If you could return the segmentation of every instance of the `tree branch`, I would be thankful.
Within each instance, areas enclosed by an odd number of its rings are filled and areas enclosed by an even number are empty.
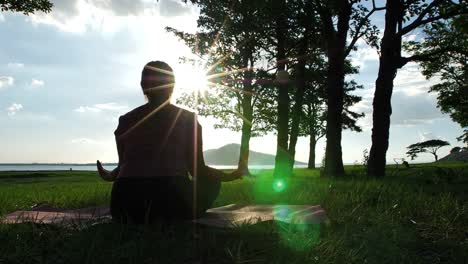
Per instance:
[[[362,28],[365,24],[366,22],[374,12],[384,10],[387,8],[385,7],[376,7],[375,2],[375,0],[373,0],[372,3],[373,7],[371,11],[364,17],[360,20],[360,22],[356,28],[355,30],[355,34],[352,39],[350,44],[348,46],[345,53],[345,57],[347,57],[353,48],[359,38],[360,38],[365,34],[361,34],[360,32]]]
[[[450,47],[446,47],[444,48],[438,49],[434,51],[421,54],[414,55],[409,57],[401,57],[399,66],[402,67],[409,62],[414,61],[430,61],[432,60],[434,56],[447,52],[455,50]]]
[[[435,7],[442,3],[443,0],[435,0],[429,4],[419,15],[413,22],[405,27],[403,27],[401,31],[398,32],[398,35],[402,36],[416,28],[424,24],[422,22],[424,18],[434,7]]]
[[[468,9],[464,8],[454,8],[455,11],[449,12],[445,14],[440,14],[436,16],[425,19],[424,18],[432,9],[436,7],[444,1],[440,0],[435,0],[430,4],[428,5],[412,23],[402,28],[397,34],[397,36],[402,36],[423,25],[425,25],[441,19],[444,19],[463,14],[468,14]],[[455,3],[454,6],[456,5]]]

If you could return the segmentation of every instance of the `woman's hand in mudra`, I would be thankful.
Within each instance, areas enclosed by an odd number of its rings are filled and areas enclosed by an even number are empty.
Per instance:
[[[96,163],[97,166],[97,170],[101,178],[106,181],[114,181],[117,175],[117,171],[116,170],[110,171],[106,170],[102,165],[102,164],[98,159]]]

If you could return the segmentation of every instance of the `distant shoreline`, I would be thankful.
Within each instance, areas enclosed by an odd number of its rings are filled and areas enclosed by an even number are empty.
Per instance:
[[[0,171],[96,171],[96,164],[92,163],[80,164],[52,163],[2,163],[0,166]],[[273,169],[275,165],[252,165],[248,167],[253,171],[255,170],[266,169]],[[235,169],[238,165],[217,165],[207,164],[210,166],[219,169]],[[104,167],[110,170],[114,169],[117,165],[117,163],[104,163]],[[302,164],[294,166],[296,168],[305,168],[308,166]]]
[[[29,166],[33,165],[42,166],[94,166],[97,164],[95,163],[0,163],[0,166]],[[117,163],[102,163],[109,166],[117,166]]]
[[[96,166],[96,163],[0,163],[0,166]],[[206,164],[209,166],[237,166],[237,164]],[[274,164],[253,164],[248,166],[258,166],[274,166]],[[103,162],[102,164],[106,166],[116,166],[119,164],[117,163],[107,163]],[[307,163],[302,162],[298,163],[302,166],[307,166]],[[344,163],[344,165],[355,165],[355,163]],[[321,163],[315,163],[316,167],[320,167]],[[386,165],[395,164],[393,163],[389,163]],[[359,164],[357,165],[361,165],[363,164]]]

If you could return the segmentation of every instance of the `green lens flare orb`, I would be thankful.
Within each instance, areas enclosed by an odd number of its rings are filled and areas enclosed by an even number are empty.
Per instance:
[[[276,179],[273,183],[273,190],[277,192],[281,192],[286,188],[286,184],[284,180],[282,179]]]

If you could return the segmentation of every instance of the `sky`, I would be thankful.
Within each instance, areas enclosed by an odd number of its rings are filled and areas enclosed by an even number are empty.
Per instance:
[[[200,70],[179,61],[180,56],[191,56],[190,50],[174,36],[164,30],[167,25],[188,32],[196,32],[198,8],[176,0],[143,1],[107,0],[55,0],[52,13],[47,14],[39,13],[28,16],[16,13],[0,12],[0,100],[0,163],[89,163],[98,159],[107,162],[118,162],[113,132],[118,124],[118,117],[145,102],[139,83],[142,68],[149,60],[164,60],[174,68],[176,79],[175,98],[183,92],[196,88],[202,76]],[[392,99],[393,113],[391,118],[390,145],[387,155],[387,162],[392,163],[394,158],[405,158],[406,146],[423,140],[440,139],[449,141],[451,145],[440,150],[440,156],[446,155],[453,146],[463,146],[455,138],[462,134],[462,128],[437,108],[436,94],[428,93],[429,88],[437,79],[426,80],[415,63],[410,63],[398,72]],[[371,147],[371,120],[374,85],[378,69],[378,53],[362,41],[358,41],[358,50],[351,54],[352,63],[360,68],[360,73],[349,77],[364,85],[364,89],[357,92],[364,99],[352,108],[365,113],[366,117],[358,122],[364,128],[362,133],[344,131],[342,143],[344,163],[362,162],[363,150]],[[240,133],[213,128],[214,119],[202,118],[204,150],[221,147],[227,143],[240,143]],[[276,150],[276,137],[272,134],[251,140],[251,150],[273,154]],[[308,138],[300,138],[297,147],[296,160],[308,161]],[[318,142],[316,164],[321,162],[325,146],[325,139]],[[422,154],[414,161],[427,162],[434,160],[431,154]],[[373,16],[373,22],[381,26],[383,17],[382,13]],[[407,38],[418,38],[416,34]]]

